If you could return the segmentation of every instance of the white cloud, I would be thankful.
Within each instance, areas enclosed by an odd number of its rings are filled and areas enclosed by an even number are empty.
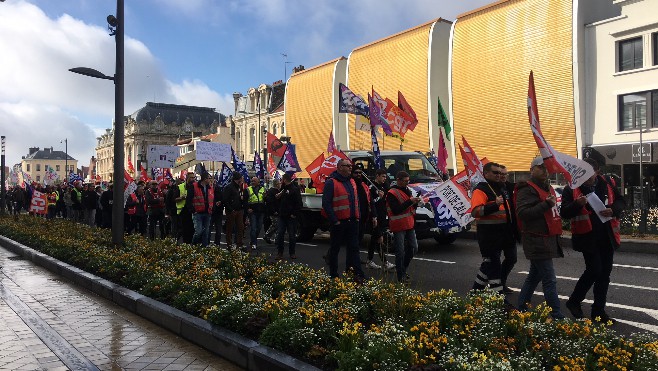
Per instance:
[[[215,108],[220,112],[226,115],[232,114],[234,110],[234,101],[232,95],[227,94],[221,95],[202,82],[197,80],[192,81],[186,80],[181,84],[168,83],[168,89],[175,101],[181,104],[192,105]]]

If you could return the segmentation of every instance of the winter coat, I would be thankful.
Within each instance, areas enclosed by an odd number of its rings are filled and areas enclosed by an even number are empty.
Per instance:
[[[545,218],[544,213],[552,208],[547,201],[541,201],[537,191],[525,182],[518,182],[516,190],[516,213],[523,226],[521,233],[521,237],[524,253],[527,259],[532,260],[550,259],[564,256],[562,249],[559,244],[559,236],[548,236],[548,225]],[[542,186],[540,182],[534,182],[548,192],[550,192],[550,187],[547,183]]]

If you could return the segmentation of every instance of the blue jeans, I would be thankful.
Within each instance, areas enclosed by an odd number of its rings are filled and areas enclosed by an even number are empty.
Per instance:
[[[296,240],[297,222],[297,218],[287,217],[279,217],[278,223],[277,227],[278,227],[277,231],[276,242],[278,253],[282,255],[284,250],[284,239],[286,231],[288,232],[289,244],[289,255],[295,255]]]
[[[414,255],[418,250],[418,245],[414,228],[409,230],[394,232],[395,262],[397,277],[399,282],[402,282],[405,278],[407,269]]]
[[[529,261],[531,264],[529,273],[520,292],[518,302],[518,306],[520,310],[527,310],[527,303],[531,302],[531,298],[535,289],[541,280],[546,303],[552,308],[551,314],[553,318],[558,319],[564,318],[560,308],[560,301],[557,292],[557,282],[552,259],[534,259]]]
[[[193,245],[201,242],[202,246],[208,246],[209,242],[210,234],[210,227],[211,215],[208,213],[194,213],[193,215],[194,233],[192,241]]]
[[[330,277],[338,277],[338,257],[341,245],[346,245],[346,270],[353,269],[356,276],[364,278],[364,273],[361,268],[359,252],[359,243],[358,239],[359,231],[359,222],[356,220],[343,220],[337,225],[332,226],[330,232],[330,246],[329,255]]]
[[[253,212],[249,214],[250,228],[250,233],[251,245],[257,245],[257,239],[263,224],[264,214],[259,212]]]

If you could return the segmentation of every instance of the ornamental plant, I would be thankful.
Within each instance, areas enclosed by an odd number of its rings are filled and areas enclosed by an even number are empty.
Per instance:
[[[236,251],[230,252],[212,245],[206,248],[176,243],[170,239],[150,241],[138,236],[127,236],[123,248],[112,248],[110,230],[97,229],[63,220],[47,220],[30,216],[0,217],[0,234],[94,274],[294,356],[327,370],[658,370],[658,338],[650,333],[621,337],[608,327],[585,320],[551,321],[549,308],[542,304],[528,312],[506,311],[502,296],[490,291],[475,292],[461,297],[448,290],[420,292],[403,285],[374,280],[358,286],[348,277],[331,279],[324,273],[302,264],[270,261],[266,256],[254,256]]]

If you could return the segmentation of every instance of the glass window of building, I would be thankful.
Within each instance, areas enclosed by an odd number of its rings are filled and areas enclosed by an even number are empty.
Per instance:
[[[250,131],[250,153],[251,153],[255,152],[256,140],[256,132],[255,128],[251,128]]]
[[[41,171],[41,167],[40,164],[36,164],[36,171]]]
[[[36,176],[36,181],[39,182],[40,182],[41,178],[40,180],[40,176]]]
[[[653,58],[653,65],[658,65],[658,32],[654,32],[652,35]]]
[[[642,68],[643,66],[643,51],[642,36],[630,39],[619,42],[619,72]]]
[[[283,121],[281,124],[281,135],[285,135],[285,124]]]
[[[621,122],[620,127],[620,131],[636,130],[642,127],[646,127],[647,121],[647,104],[646,93],[634,93],[620,96],[620,104],[621,108],[620,117]]]
[[[26,171],[29,172],[30,172],[30,164],[27,164],[26,167]]]
[[[60,170],[60,165],[56,165],[56,171],[59,172]]]
[[[241,151],[241,136],[240,131],[236,131],[236,151],[239,152]]]
[[[275,135],[277,135],[277,130],[278,128],[276,124],[274,125],[273,126],[273,135],[277,136]]]

